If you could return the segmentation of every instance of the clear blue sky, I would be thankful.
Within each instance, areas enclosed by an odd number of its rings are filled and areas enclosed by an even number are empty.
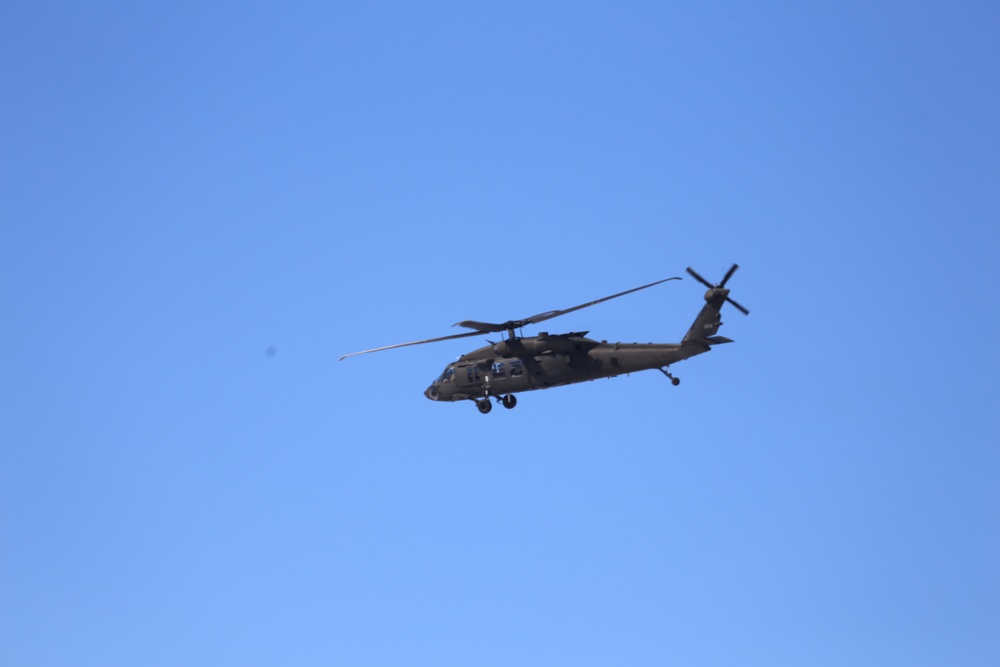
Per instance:
[[[997,350],[1000,237],[1000,11],[992,2],[692,3],[247,3],[4,2],[0,18],[0,664],[24,666],[207,665],[769,665],[1000,665],[1000,355]],[[737,342],[676,366],[679,388],[655,372],[523,395],[516,410],[480,415],[470,403],[432,404],[420,393],[448,361],[481,343],[475,338],[336,361],[345,352],[450,333],[459,319],[502,320],[569,306],[695,268],[715,280],[735,261],[742,266],[729,285],[752,315],[727,312],[722,333]],[[549,332],[590,330],[596,339],[677,342],[702,304],[703,287],[686,278],[546,323]]]

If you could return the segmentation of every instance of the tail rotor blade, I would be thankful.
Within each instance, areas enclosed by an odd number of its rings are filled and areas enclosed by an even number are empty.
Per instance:
[[[739,267],[735,262],[727,272],[722,280],[719,284],[719,287],[725,287],[726,284]]]
[[[687,272],[698,281],[710,289],[714,287],[714,286],[694,270],[690,267],[687,267]]]
[[[744,307],[731,298],[727,297],[726,300],[728,302],[740,311],[745,315],[749,315],[749,311]]]

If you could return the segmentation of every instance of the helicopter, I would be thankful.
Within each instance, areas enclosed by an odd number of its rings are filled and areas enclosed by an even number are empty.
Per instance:
[[[681,381],[668,370],[672,364],[709,351],[716,345],[734,342],[728,338],[716,335],[721,324],[721,308],[727,302],[745,315],[750,314],[747,309],[729,297],[726,285],[739,266],[734,263],[719,283],[712,284],[690,267],[686,269],[693,278],[708,288],[704,295],[705,303],[680,343],[610,343],[587,338],[588,331],[559,334],[544,332],[528,337],[518,334],[525,326],[532,325],[680,278],[671,277],[565,309],[548,311],[520,319],[497,323],[464,320],[453,325],[473,330],[468,332],[380,347],[344,355],[339,360],[354,356],[404,347],[496,333],[506,334],[502,339],[463,355],[456,361],[449,364],[423,393],[428,399],[438,402],[473,401],[481,414],[490,413],[493,399],[509,410],[517,405],[516,394],[655,369],[660,370],[676,387]]]

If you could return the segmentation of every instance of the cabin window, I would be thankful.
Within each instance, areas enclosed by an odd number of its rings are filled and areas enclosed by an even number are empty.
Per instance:
[[[510,364],[510,374],[511,378],[523,376],[524,372],[523,362],[520,360],[513,360]]]
[[[474,365],[467,367],[467,373],[468,381],[471,383],[480,381],[480,371],[478,367]]]
[[[498,362],[493,364],[493,373],[494,379],[501,379],[506,377],[506,366],[504,362]]]

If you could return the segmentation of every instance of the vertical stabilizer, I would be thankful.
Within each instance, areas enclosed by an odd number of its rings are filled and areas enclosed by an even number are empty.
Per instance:
[[[701,310],[690,328],[681,342],[686,343],[703,340],[717,333],[722,323],[720,310],[728,290],[714,288],[705,294],[706,304]]]
[[[713,342],[706,339],[715,336],[722,323],[720,311],[723,304],[727,301],[736,308],[745,314],[749,314],[748,310],[729,297],[729,290],[724,287],[738,268],[738,264],[733,264],[720,283],[713,285],[688,266],[687,272],[710,289],[704,295],[706,303],[683,339],[683,343],[697,343],[709,345]]]

